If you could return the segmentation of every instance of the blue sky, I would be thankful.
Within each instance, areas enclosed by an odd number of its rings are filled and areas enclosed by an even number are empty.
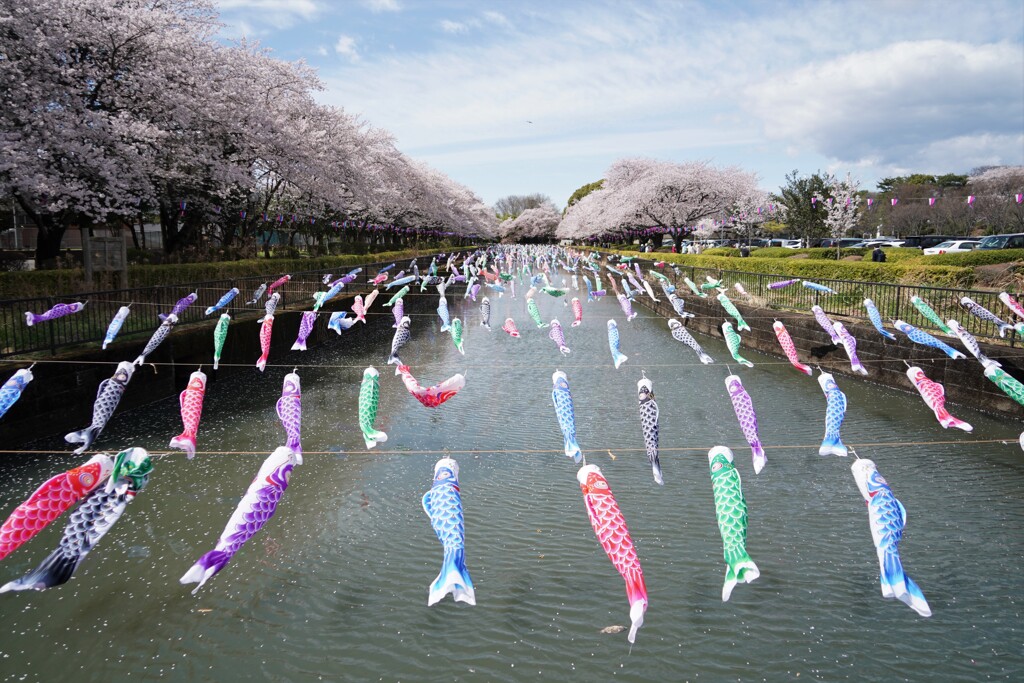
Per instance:
[[[488,2],[464,0],[214,0],[221,13],[223,38],[254,38],[283,60],[304,60],[317,69],[326,87],[319,97],[392,132],[404,153],[421,159],[468,186],[490,203],[507,194],[546,193],[561,207],[577,186],[596,180],[616,158],[642,156],[680,161],[703,160],[756,172],[764,189],[776,191],[789,171],[851,173],[869,190],[879,178],[897,174],[963,172],[980,165],[1024,163],[1024,5],[1019,0],[798,2],[566,0]]]

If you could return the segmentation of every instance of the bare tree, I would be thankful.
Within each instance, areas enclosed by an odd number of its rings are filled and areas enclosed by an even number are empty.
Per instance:
[[[525,195],[511,195],[498,199],[494,205],[495,212],[500,219],[511,218],[516,218],[525,211],[529,209],[535,209],[547,204],[552,204],[551,199],[547,195],[540,193]]]

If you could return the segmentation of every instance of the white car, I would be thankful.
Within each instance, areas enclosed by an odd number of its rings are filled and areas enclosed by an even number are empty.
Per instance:
[[[924,255],[936,255],[950,253],[963,253],[973,251],[981,241],[979,240],[949,240],[941,243],[933,247],[926,248],[922,251]]]
[[[872,240],[868,240],[864,242],[864,248],[868,248],[872,249],[877,246],[886,247],[902,247],[906,243],[902,240],[893,239],[889,240],[881,239],[876,239]]]
[[[776,238],[769,240],[769,246],[774,247],[781,247],[795,249],[800,248],[801,240],[797,239],[783,239]]]

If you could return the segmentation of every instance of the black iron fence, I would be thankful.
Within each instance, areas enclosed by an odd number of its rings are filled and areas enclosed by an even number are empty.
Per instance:
[[[131,312],[125,320],[118,337],[152,332],[161,322],[157,315],[170,313],[176,302],[194,292],[198,299],[179,316],[178,326],[208,320],[216,320],[220,313],[229,312],[233,317],[249,313],[262,315],[267,297],[263,296],[257,304],[247,305],[258,286],[271,283],[284,273],[272,276],[253,276],[188,283],[178,285],[86,292],[58,296],[0,300],[0,357],[46,351],[54,354],[59,348],[103,341],[110,322],[122,306],[130,306]],[[346,286],[344,291],[365,289],[366,285],[387,262],[372,262],[361,265],[338,266],[336,270],[315,270],[292,273],[287,285],[276,290],[282,295],[277,310],[291,309],[308,310],[314,305],[313,293],[326,290],[323,279],[329,273],[336,280],[355,268],[363,268],[354,281]],[[60,303],[77,302],[87,303],[80,312],[30,326],[26,324],[26,312],[41,314]],[[205,316],[205,310],[213,305],[232,288],[239,288],[239,295],[224,309]],[[404,267],[401,263],[394,267],[395,273]]]
[[[207,317],[204,312],[234,286],[240,292],[225,310],[235,316],[247,313],[262,314],[266,296],[253,306],[246,303],[260,285],[272,282],[278,277],[250,276],[177,285],[101,291],[0,301],[0,357],[37,352],[55,353],[59,348],[103,341],[109,323],[121,306],[130,305],[131,311],[118,336],[151,333],[160,322],[157,314],[170,312],[178,300],[195,291],[198,299],[179,317],[179,326],[216,318],[222,310]],[[914,307],[910,299],[918,295],[944,320],[954,318],[977,338],[1000,340],[997,325],[968,314],[958,303],[965,295],[1010,323],[1017,322],[994,292],[830,279],[814,280],[834,290],[836,294],[825,294],[803,286],[801,281],[775,290],[768,285],[792,278],[788,276],[667,264],[658,270],[650,259],[633,258],[644,270],[655,269],[671,279],[685,298],[688,289],[681,279],[685,275],[699,285],[710,277],[732,288],[737,281],[754,300],[750,303],[767,308],[808,312],[813,305],[819,305],[826,313],[868,321],[863,299],[871,298],[887,323],[898,318],[932,333],[940,330]],[[324,290],[323,278],[329,270],[294,271],[288,285],[278,290],[282,296],[278,309],[308,310],[313,304],[313,293]],[[58,303],[87,302],[81,312],[31,326],[26,325],[25,312],[43,313]],[[374,262],[356,266],[342,266],[330,273],[335,279],[355,268],[363,269],[345,290],[362,290],[386,263]],[[1004,339],[1013,346],[1015,334],[1009,331]],[[729,295],[741,303],[748,303],[732,291]]]
[[[944,320],[955,319],[975,337],[992,340],[1003,340],[1012,346],[1016,343],[1014,331],[1006,332],[1005,337],[1000,337],[997,324],[974,317],[960,305],[961,298],[967,296],[1008,323],[1020,322],[998,298],[998,292],[832,279],[816,279],[812,281],[831,288],[836,294],[822,293],[806,287],[799,281],[782,288],[772,289],[768,285],[797,278],[791,276],[676,265],[682,276],[676,275],[672,263],[656,269],[653,260],[634,258],[645,272],[651,269],[661,272],[674,282],[684,298],[690,289],[681,281],[683,275],[699,286],[710,277],[714,280],[724,280],[724,285],[731,289],[729,297],[740,303],[752,303],[767,308],[808,312],[812,306],[818,305],[828,314],[869,321],[863,300],[872,299],[887,326],[891,327],[891,321],[901,319],[930,333],[942,332],[936,325],[921,314],[911,301],[913,297],[918,296]],[[755,301],[746,302],[733,287],[737,281]]]

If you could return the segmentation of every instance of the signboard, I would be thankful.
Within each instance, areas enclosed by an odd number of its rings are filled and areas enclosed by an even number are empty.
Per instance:
[[[82,230],[83,263],[87,280],[91,281],[93,273],[106,271],[122,273],[125,284],[127,281],[127,250],[123,235],[108,237],[89,236],[87,228]]]
[[[123,238],[117,237],[92,237],[88,239],[91,264],[93,272],[108,271],[119,271],[124,270],[126,257]]]

